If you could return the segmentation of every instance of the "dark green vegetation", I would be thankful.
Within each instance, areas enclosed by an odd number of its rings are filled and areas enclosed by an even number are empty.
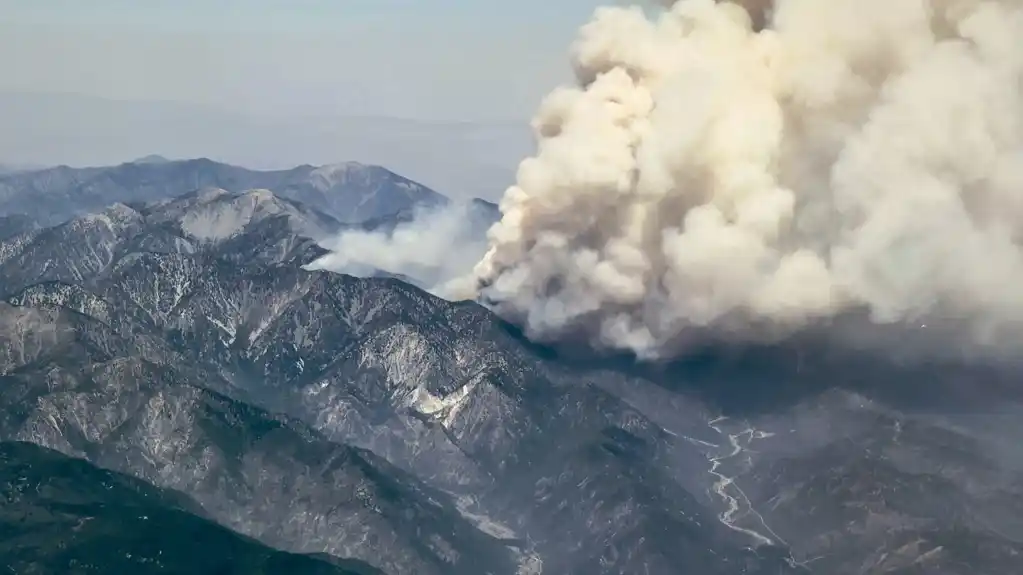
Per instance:
[[[0,442],[0,565],[19,575],[133,574],[232,575],[290,574],[329,575],[369,575],[381,573],[364,564],[276,551],[202,517],[200,507],[182,494],[154,487],[136,478],[98,468],[86,462],[26,442]]]

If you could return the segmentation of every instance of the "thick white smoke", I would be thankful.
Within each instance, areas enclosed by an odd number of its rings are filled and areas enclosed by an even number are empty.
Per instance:
[[[975,344],[1023,345],[1023,96],[1023,0],[787,0],[726,3],[709,0],[680,0],[651,18],[639,8],[601,8],[582,29],[571,53],[579,86],[558,89],[544,101],[533,123],[539,144],[536,156],[523,161],[501,204],[503,219],[489,231],[490,249],[473,271],[481,296],[539,340],[583,334],[599,346],[630,350],[647,357],[675,355],[695,333],[750,340],[781,336],[815,323],[863,311],[879,324],[952,325]]]
[[[391,229],[369,231],[360,229],[346,231],[333,238],[320,242],[330,252],[308,265],[307,269],[322,269],[359,276],[375,275],[384,272],[401,276],[442,297],[462,298],[471,288],[471,284],[466,284],[466,274],[487,250],[486,241],[473,224],[472,206],[467,203],[454,203],[450,205],[417,209],[410,221],[401,223]]]

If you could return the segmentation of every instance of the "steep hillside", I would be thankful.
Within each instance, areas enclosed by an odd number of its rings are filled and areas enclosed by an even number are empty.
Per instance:
[[[366,279],[301,269],[311,247],[301,231],[317,219],[297,205],[262,217],[235,196],[216,193],[209,202],[235,206],[236,217],[201,217],[202,229],[241,231],[197,236],[181,227],[191,214],[208,213],[201,197],[113,210],[0,242],[0,288],[8,303],[0,315],[0,437],[38,443],[188,494],[215,520],[283,550],[358,558],[390,573],[551,573],[566,574],[673,573],[730,574],[1009,573],[1023,567],[1023,525],[1019,524],[1023,461],[1020,393],[998,382],[1006,373],[974,367],[916,367],[783,346],[743,354],[724,350],[681,364],[641,370],[628,362],[576,360],[526,342],[513,328],[476,303],[441,300],[396,279]],[[920,402],[922,396],[955,397],[964,388],[975,401]],[[1004,417],[991,419],[995,404]]]
[[[132,477],[100,469],[87,462],[28,443],[0,442],[0,532],[5,533],[0,548],[0,564],[21,575],[116,573],[184,575],[274,575],[284,572],[307,575],[374,575],[380,573],[368,565],[354,561],[279,552],[237,534],[203,517],[199,507],[183,495],[157,488]]]
[[[216,258],[221,255],[242,265],[274,265],[286,262],[304,264],[325,253],[313,240],[339,230],[340,223],[324,213],[278,197],[262,189],[235,194],[219,189],[205,189],[169,200],[148,204],[116,204],[102,211],[82,216],[49,228],[40,228],[24,218],[10,217],[0,222],[3,240],[0,251],[0,294],[45,281],[60,281],[87,284],[142,254],[187,254]]]

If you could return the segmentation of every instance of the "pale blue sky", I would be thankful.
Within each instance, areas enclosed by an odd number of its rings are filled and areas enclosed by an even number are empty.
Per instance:
[[[89,26],[125,24],[156,25],[192,29],[216,22],[213,27],[221,31],[220,24],[236,28],[280,29],[289,26],[329,26],[331,20],[413,19],[421,24],[446,26],[458,21],[467,21],[488,16],[514,23],[546,21],[552,23],[572,24],[580,14],[587,15],[596,3],[588,0],[561,0],[556,7],[550,0],[522,0],[515,2],[490,0],[142,0],[2,0],[0,6],[14,20],[52,23],[59,21]]]
[[[454,196],[478,196],[495,199],[512,180],[518,162],[533,150],[527,122],[542,97],[556,85],[570,80],[567,52],[577,30],[602,0],[0,0],[0,164],[109,165],[154,153],[176,158],[201,156],[258,168],[355,160],[384,165]]]
[[[578,26],[590,16],[597,0],[0,0],[0,91],[80,93],[120,99],[165,100],[224,106],[260,114],[367,114],[434,119],[525,119],[543,94],[567,76],[565,52]]]

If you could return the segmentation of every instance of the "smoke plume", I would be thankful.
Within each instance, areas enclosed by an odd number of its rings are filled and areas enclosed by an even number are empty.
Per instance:
[[[449,205],[416,209],[411,220],[376,230],[357,229],[349,230],[321,243],[330,253],[309,264],[308,269],[322,269],[359,276],[377,275],[382,272],[400,276],[441,297],[458,298],[471,291],[471,284],[466,284],[466,274],[485,252],[488,247],[478,224],[479,213],[474,212],[470,203],[454,203]]]
[[[649,17],[640,7],[602,7],[580,31],[571,53],[578,86],[558,88],[544,100],[532,124],[539,144],[536,155],[523,161],[501,204],[502,220],[489,231],[489,249],[472,273],[481,297],[540,341],[583,334],[595,345],[655,357],[675,356],[697,335],[753,342],[782,337],[804,328],[861,313],[875,325],[894,324],[916,330],[945,328],[979,346],[1023,347],[1023,19],[1023,0],[794,0],[725,2],[680,0]]]

